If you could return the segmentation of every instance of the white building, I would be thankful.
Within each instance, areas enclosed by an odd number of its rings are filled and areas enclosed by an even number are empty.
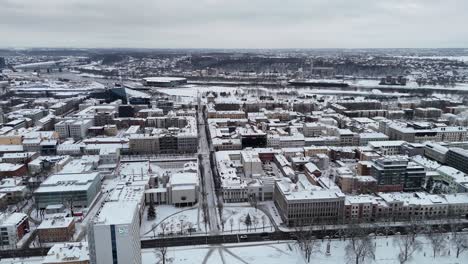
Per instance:
[[[64,204],[71,205],[75,207],[88,207],[99,193],[101,190],[101,176],[99,172],[94,172],[90,173],[63,173],[55,174],[47,178],[34,193],[34,197],[38,208],[45,208],[49,205],[54,204]]]
[[[359,136],[359,145],[362,146],[366,146],[369,142],[374,141],[385,141],[389,140],[389,137],[386,135],[382,133],[378,132],[375,132],[371,133],[360,133]]]
[[[75,139],[81,139],[85,138],[88,132],[88,129],[93,126],[94,123],[92,119],[85,119],[81,120],[70,120],[60,121],[59,123],[55,124],[55,131],[59,134],[60,138],[66,138],[71,137]]]
[[[262,167],[262,163],[258,156],[258,153],[254,151],[250,150],[245,150],[247,151],[242,151],[240,152],[241,156],[241,161],[244,167],[244,171],[245,177],[252,178],[252,177],[260,175],[263,171]]]
[[[122,263],[142,264],[139,225],[138,203],[129,201],[127,202],[109,202],[105,203],[91,224],[89,231],[90,263],[95,264],[109,264]]]
[[[372,141],[368,143],[368,145],[373,151],[377,151],[381,153],[382,155],[387,156],[399,155],[401,152],[401,148],[404,143],[406,143],[405,141],[397,140],[394,140],[390,141]]]
[[[15,213],[9,214],[5,213],[0,215],[0,247],[6,249],[16,249],[17,244],[26,233],[29,232],[29,227],[28,216],[23,213]]]
[[[78,264],[82,264],[89,263],[89,254],[88,243],[84,242],[69,242],[65,243],[60,243],[54,244],[45,257],[42,263],[45,264],[62,264],[67,263]]]
[[[178,206],[183,206],[192,205],[196,203],[198,199],[199,191],[198,174],[195,172],[182,172],[178,173],[173,173],[170,177],[169,183],[167,187],[169,203]]]

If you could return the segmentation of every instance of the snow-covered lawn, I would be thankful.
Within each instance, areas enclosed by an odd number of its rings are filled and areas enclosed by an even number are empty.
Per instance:
[[[269,242],[247,243],[189,247],[174,247],[168,248],[167,263],[176,264],[206,263],[207,264],[222,263],[235,264],[239,263],[272,264],[278,263],[279,264],[291,263],[296,264],[307,264],[304,258],[296,243],[291,241],[281,241],[279,242]],[[440,264],[458,264],[467,263],[468,255],[468,251],[463,252],[457,259],[455,251],[449,242],[444,242],[445,248],[434,258],[432,255],[431,245],[423,235],[417,238],[422,244],[422,248],[411,257],[407,264],[418,264],[422,263],[427,264],[433,263]],[[335,240],[330,240],[330,255],[325,254],[328,241],[323,241],[320,240],[317,247],[319,252],[312,254],[310,263],[319,264],[354,263],[354,260],[349,261],[345,248],[349,241]],[[396,242],[400,236],[393,236],[391,237],[376,237],[371,240],[375,243],[376,250],[375,253],[375,259],[369,259],[364,263],[371,264],[399,264],[398,255],[400,251]],[[142,254],[144,264],[155,263],[163,263],[158,261],[159,256],[155,249],[143,249]],[[450,234],[444,234],[447,238]]]
[[[269,242],[265,243],[253,243],[233,244],[209,246],[189,247],[181,247],[169,248],[167,256],[168,261],[165,263],[178,264],[219,264],[223,263],[230,264],[241,264],[250,263],[261,264],[265,263],[272,264],[303,264],[304,262],[302,257],[293,243],[277,242]],[[162,263],[157,261],[161,259],[155,249],[147,250],[142,251],[143,264],[158,263]]]
[[[455,249],[451,247],[449,242],[444,243],[446,248],[442,250],[440,254],[434,258],[432,255],[432,249],[428,240],[424,236],[420,236],[416,239],[422,243],[421,250],[415,252],[414,254],[407,263],[408,264],[432,263],[443,264],[457,264],[466,263],[468,256],[468,251],[460,255],[458,259],[456,258]],[[376,248],[375,255],[376,256],[375,260],[369,260],[365,263],[374,264],[396,264],[400,263],[398,260],[398,255],[400,251],[397,242],[400,236],[392,236],[387,238],[383,237],[377,237],[373,239]],[[332,240],[330,244],[331,248],[329,257],[325,254],[327,241],[320,244],[321,252],[313,255],[312,259],[314,263],[322,263],[326,264],[331,263],[346,263],[346,256],[347,256],[345,248],[348,242],[349,241],[342,241]],[[448,234],[444,234],[445,236],[449,236]]]
[[[241,205],[237,206],[230,204],[226,204],[223,211],[224,227],[224,232],[229,233],[242,233],[249,232],[270,232],[274,231],[274,227],[272,225],[268,216],[263,212],[259,209],[257,209],[247,206],[248,207]],[[246,225],[246,219],[247,215],[250,215],[251,224],[248,228]]]
[[[219,93],[223,92],[230,93],[232,95],[236,92],[237,88],[220,86],[209,86],[209,87],[194,85],[186,85],[186,86],[179,88],[158,88],[157,90],[162,93],[164,93],[170,95],[185,97],[197,97],[198,92],[199,93],[201,94],[212,91]]]
[[[156,218],[153,220],[148,220],[147,215],[148,207],[146,207],[142,220],[140,231],[141,236],[145,238],[150,238],[155,236],[165,236],[180,235],[181,230],[186,235],[190,233],[192,234],[197,233],[205,233],[205,226],[203,222],[202,212],[197,206],[193,207],[177,207],[170,205],[159,205],[155,206],[156,212]]]

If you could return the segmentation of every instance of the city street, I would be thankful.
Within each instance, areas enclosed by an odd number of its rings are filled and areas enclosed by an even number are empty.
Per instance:
[[[206,200],[210,230],[211,234],[217,234],[219,231],[219,221],[217,211],[217,197],[215,192],[213,174],[211,170],[210,155],[210,149],[206,132],[206,125],[201,104],[199,104],[198,111],[198,125],[199,147],[199,157],[201,157],[201,166],[203,170],[202,174],[203,176],[202,182],[205,195],[201,195],[204,196]]]

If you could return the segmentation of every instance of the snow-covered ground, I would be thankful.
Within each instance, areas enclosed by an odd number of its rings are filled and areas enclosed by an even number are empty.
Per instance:
[[[259,209],[256,209],[252,207],[241,204],[237,205],[233,204],[225,204],[223,211],[223,218],[225,223],[224,228],[225,233],[243,233],[247,232],[247,227],[244,221],[249,214],[251,219],[252,224],[249,228],[248,232],[270,232],[274,231],[274,227],[272,225],[268,216],[263,212]]]
[[[190,264],[201,263],[206,264],[223,263],[234,264],[238,263],[273,264],[277,263],[282,264],[287,263],[304,264],[308,263],[304,260],[303,254],[298,248],[296,243],[291,241],[280,241],[278,242],[267,242],[251,243],[231,244],[207,246],[187,247],[180,247],[168,248],[167,263],[176,264]],[[410,264],[418,264],[422,263],[427,264],[433,263],[442,264],[458,264],[467,263],[468,255],[466,251],[456,258],[455,250],[448,241],[444,242],[445,248],[434,258],[432,255],[431,245],[425,237],[421,236],[417,238],[422,244],[422,248],[413,255],[407,263]],[[318,241],[317,252],[312,255],[310,263],[326,264],[349,263],[345,247],[350,241],[330,240],[330,254],[325,254],[328,242],[326,239],[325,241]],[[376,237],[371,240],[375,243],[376,250],[375,253],[376,257],[365,262],[368,264],[396,264],[400,263],[398,260],[399,249],[397,244],[398,236],[388,237]],[[142,250],[143,264],[159,263],[160,258],[158,252],[154,249]],[[448,233],[442,236],[449,237]]]
[[[461,61],[468,62],[468,56],[394,56],[396,57],[414,59],[426,59],[439,60],[444,59]]]
[[[227,87],[219,86],[211,86],[207,87],[205,86],[191,85],[187,85],[181,88],[158,88],[157,91],[170,95],[185,97],[189,97],[189,99],[193,99],[193,98],[197,97],[198,93],[203,94],[203,93],[212,91],[220,93],[220,92],[224,92],[234,94],[238,88]]]
[[[415,90],[423,88],[426,89],[441,89],[457,91],[460,90],[464,90],[462,91],[468,90],[468,84],[464,83],[457,83],[457,84],[453,86],[447,85],[449,86],[435,85],[426,85],[420,86],[415,82],[411,81],[406,84],[405,86],[385,85],[379,85],[380,81],[376,80],[358,80],[354,81],[351,81],[350,84],[352,86],[362,87],[365,88],[369,88],[369,87],[378,89],[384,91],[389,88],[392,89],[402,88],[403,89],[413,89]]]
[[[151,238],[155,235],[160,236],[164,235],[167,236],[180,234],[182,225],[182,230],[184,234],[188,234],[191,227],[195,230],[192,234],[197,233],[205,233],[205,226],[203,222],[202,210],[199,210],[198,205],[191,207],[177,207],[170,205],[155,205],[156,217],[154,220],[148,220],[147,215],[148,207],[146,207],[142,220],[140,231],[142,238]],[[155,232],[152,232],[154,228]]]
[[[262,242],[216,245],[208,245],[177,247],[172,247],[168,248],[167,259],[166,263],[171,264],[247,264],[251,263],[256,264],[306,264],[303,254],[299,249],[296,243],[292,241],[274,241],[270,242]],[[467,263],[468,255],[468,251],[463,252],[457,259],[455,248],[449,242],[450,234],[441,234],[446,239],[442,243],[445,247],[433,258],[431,245],[427,239],[423,236],[416,237],[421,243],[423,247],[412,255],[407,264],[418,264],[422,263],[427,264],[460,264]],[[345,247],[350,241],[337,240],[325,241],[317,240],[316,252],[312,254],[310,263],[325,264],[350,263]],[[392,236],[387,238],[383,236],[371,238],[376,248],[375,255],[375,259],[369,259],[364,263],[371,264],[399,264],[398,257],[399,252],[398,244],[399,236]],[[158,249],[142,249],[142,264],[155,264],[162,263]],[[36,256],[35,258],[15,259],[4,259],[0,260],[0,264],[26,263],[30,264],[41,263],[42,258]],[[330,243],[330,254],[326,254],[327,243]]]
[[[293,243],[277,242],[268,242],[264,243],[253,243],[233,244],[209,246],[187,247],[181,247],[169,248],[167,256],[168,261],[165,263],[178,264],[222,264],[220,263],[233,264],[252,263],[261,264],[265,263],[272,264],[283,264],[287,263],[296,264],[305,263],[302,258],[301,254]],[[156,250],[152,249],[142,251],[143,264],[155,263],[159,263],[160,257]]]

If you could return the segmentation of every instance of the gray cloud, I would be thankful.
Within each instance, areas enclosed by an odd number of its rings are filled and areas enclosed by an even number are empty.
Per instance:
[[[464,25],[467,17],[464,10],[468,10],[468,2],[464,0],[322,0],[197,0],[0,0],[0,46],[97,47],[197,48],[346,48],[369,47],[468,47],[468,31]]]

